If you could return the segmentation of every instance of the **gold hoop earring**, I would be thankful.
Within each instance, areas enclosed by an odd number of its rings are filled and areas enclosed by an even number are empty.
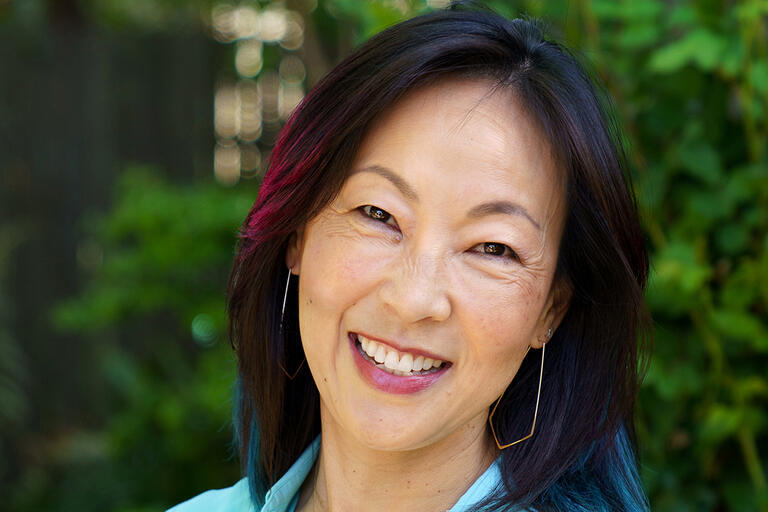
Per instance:
[[[522,438],[510,443],[502,445],[499,441],[493,425],[492,418],[504,394],[503,392],[496,402],[489,416],[489,423],[494,439],[499,450],[502,450],[526,440],[532,437],[534,433],[537,417],[540,399],[542,379],[543,375],[544,361],[546,342],[542,346],[541,362],[536,402],[533,420],[530,433]],[[550,328],[547,333],[547,341],[551,337],[552,329]],[[530,349],[529,345],[526,355]]]
[[[289,268],[288,276],[285,289],[281,312],[280,325],[280,333],[283,334],[283,322],[284,318],[285,310],[289,288],[291,275],[291,269]],[[281,362],[279,365],[284,374],[292,381],[296,376],[303,366],[305,359],[303,359],[299,366],[293,374],[290,374],[285,368]]]

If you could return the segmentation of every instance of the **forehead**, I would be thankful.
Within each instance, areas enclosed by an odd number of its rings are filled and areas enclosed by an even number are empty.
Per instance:
[[[548,142],[520,105],[513,91],[507,88],[493,88],[492,82],[484,80],[448,79],[412,90],[379,117],[370,128],[358,152],[352,169],[372,165],[387,166],[416,187],[433,193],[443,190],[454,200],[465,200],[478,193],[513,197],[527,208],[538,210],[542,219],[549,216],[554,202],[559,203],[564,195],[561,179]]]

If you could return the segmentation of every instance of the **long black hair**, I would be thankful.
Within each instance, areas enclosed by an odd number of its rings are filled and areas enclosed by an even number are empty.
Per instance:
[[[322,79],[295,110],[279,137],[257,200],[243,224],[228,289],[231,340],[238,356],[239,374],[235,411],[236,437],[255,503],[261,502],[267,489],[285,472],[320,431],[318,393],[308,370],[289,380],[281,368],[297,369],[303,358],[297,325],[296,285],[292,287],[283,330],[279,326],[286,275],[285,252],[289,236],[320,212],[339,191],[368,126],[408,91],[429,81],[457,76],[490,80],[498,87],[509,88],[551,146],[566,186],[567,213],[555,278],[572,292],[570,306],[548,347],[536,432],[532,438],[500,452],[503,485],[481,505],[494,509],[531,504],[538,510],[645,510],[647,506],[637,473],[633,413],[646,342],[650,339],[650,327],[643,296],[648,270],[647,253],[616,125],[607,113],[608,99],[567,49],[546,39],[536,22],[521,19],[509,20],[487,10],[454,7],[413,18],[377,34]],[[538,375],[538,357],[527,357],[503,396],[493,420],[500,439],[517,439],[531,427]]]

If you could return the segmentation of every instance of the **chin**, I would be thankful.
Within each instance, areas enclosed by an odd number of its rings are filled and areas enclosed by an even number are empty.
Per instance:
[[[343,428],[347,435],[352,435],[363,445],[372,450],[390,452],[400,452],[416,450],[428,446],[438,440],[440,436],[438,432],[434,432],[425,425],[421,429],[413,418],[391,418],[389,421],[380,414],[376,414],[363,418],[355,418],[350,428]]]
[[[411,451],[428,446],[430,442],[421,436],[398,433],[378,433],[366,432],[360,440],[361,444],[372,450],[386,452],[404,452]]]

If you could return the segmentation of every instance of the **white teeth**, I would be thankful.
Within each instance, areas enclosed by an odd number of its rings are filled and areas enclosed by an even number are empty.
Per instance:
[[[377,350],[374,356],[373,356],[376,362],[380,363],[384,363],[386,358],[386,350],[383,345],[378,345]]]
[[[400,359],[397,369],[401,372],[405,372],[407,373],[411,371],[413,367],[413,358],[411,354],[404,354]]]
[[[413,375],[413,372],[422,372],[430,370],[432,368],[438,368],[443,365],[443,360],[434,360],[420,355],[415,357],[411,353],[406,353],[400,356],[398,352],[387,348],[382,344],[378,343],[358,334],[358,340],[362,348],[363,352],[376,362],[376,366],[390,373],[401,376]]]
[[[392,370],[399,370],[399,361],[397,353],[393,351],[388,351],[385,359],[384,363],[386,367]]]

